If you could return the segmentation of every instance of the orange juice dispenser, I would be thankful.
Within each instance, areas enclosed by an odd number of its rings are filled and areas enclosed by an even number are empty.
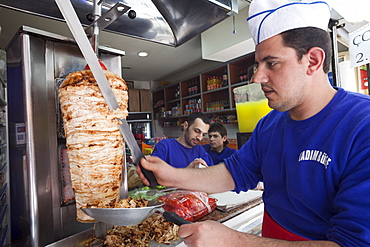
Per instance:
[[[238,123],[238,127],[239,133],[237,133],[238,141],[238,147],[244,144],[251,135],[258,121],[269,112],[272,110],[268,105],[268,101],[263,92],[260,84],[251,83],[253,84],[244,85],[233,89],[236,108]]]

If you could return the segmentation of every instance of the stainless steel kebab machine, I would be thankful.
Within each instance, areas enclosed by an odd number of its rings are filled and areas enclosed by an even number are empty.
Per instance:
[[[8,117],[10,133],[9,164],[10,162],[11,225],[12,241],[21,246],[45,246],[78,233],[88,231],[93,228],[94,224],[79,223],[76,219],[76,208],[69,175],[69,169],[66,151],[65,139],[59,107],[57,94],[58,86],[69,73],[84,69],[86,62],[74,40],[66,37],[25,26],[22,26],[6,48],[7,59],[8,97]],[[99,22],[99,6],[94,6],[94,23],[85,30],[90,34],[92,44],[100,59],[110,71],[121,76],[121,57],[125,55],[124,51],[98,46],[98,31],[108,23]],[[120,5],[111,8],[116,8],[107,16],[101,16],[105,20],[113,20],[120,14],[127,12],[129,7]],[[25,136],[25,144],[16,140],[20,136]]]

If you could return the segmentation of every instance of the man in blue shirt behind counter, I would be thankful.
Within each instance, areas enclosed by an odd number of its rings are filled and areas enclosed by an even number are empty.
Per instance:
[[[181,136],[177,138],[165,139],[161,140],[155,147],[152,156],[156,156],[160,158],[172,166],[178,168],[183,168],[187,167],[194,168],[200,164],[204,166],[211,166],[214,164],[211,158],[205,150],[198,144],[205,136],[209,128],[210,122],[207,116],[200,112],[196,112],[189,115],[188,119],[184,122],[183,131]]]
[[[220,123],[212,123],[210,126],[208,133],[209,140],[209,144],[206,144],[202,146],[212,158],[214,164],[224,163],[224,158],[230,157],[229,156],[236,152],[236,150],[228,147],[227,133],[227,129]]]

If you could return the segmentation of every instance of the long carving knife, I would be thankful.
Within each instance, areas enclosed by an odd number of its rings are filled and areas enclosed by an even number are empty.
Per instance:
[[[159,185],[156,180],[153,173],[151,171],[147,170],[141,166],[140,162],[141,158],[145,158],[145,157],[139,147],[132,133],[126,120],[127,119],[121,119],[119,120],[123,123],[122,124],[118,126],[123,136],[131,151],[132,158],[135,165],[139,165],[143,174],[148,180],[150,184],[150,187],[155,187]]]
[[[84,31],[76,13],[70,1],[71,0],[55,0],[66,22],[84,57],[89,65],[92,72],[96,80],[104,98],[108,105],[111,111],[118,109],[119,105],[115,96],[99,63],[95,53]],[[157,186],[158,184],[153,173],[142,167],[139,160],[144,157],[130,129],[126,119],[118,119],[123,123],[118,126],[120,131],[129,147],[132,153],[134,164],[140,166],[141,170],[150,183],[151,188]]]

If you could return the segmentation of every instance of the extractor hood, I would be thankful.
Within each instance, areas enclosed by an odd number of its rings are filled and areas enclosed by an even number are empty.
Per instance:
[[[136,12],[136,19],[129,18],[127,14],[122,15],[104,29],[108,31],[176,47],[191,39],[216,24],[237,12],[237,0],[120,0],[103,0],[102,15],[118,2],[122,2]],[[51,0],[23,1],[25,0],[0,0],[0,6],[53,19],[64,21],[55,1]],[[82,24],[87,26],[91,24],[87,17],[87,15],[93,12],[93,0],[70,0],[73,5]]]

